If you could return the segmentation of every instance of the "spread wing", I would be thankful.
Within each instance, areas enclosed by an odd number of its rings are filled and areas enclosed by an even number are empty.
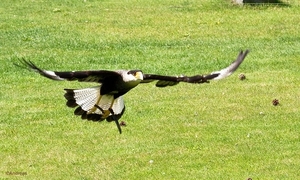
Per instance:
[[[171,86],[178,84],[179,82],[194,83],[202,83],[209,82],[209,80],[223,79],[229,76],[238,68],[245,58],[249,52],[249,50],[244,51],[246,52],[241,51],[235,61],[233,62],[227,67],[218,71],[216,71],[206,75],[185,76],[184,75],[178,76],[168,76],[152,74],[144,74],[142,83],[146,83],[151,82],[157,80],[156,86],[158,87],[162,87]]]
[[[114,71],[103,70],[85,71],[68,71],[62,72],[54,71],[44,70],[36,66],[33,62],[22,59],[21,62],[23,66],[20,67],[27,68],[28,68],[38,73],[43,76],[53,80],[65,80],[72,81],[76,80],[82,82],[96,82],[100,83],[104,81],[107,78],[113,78],[113,77],[117,78],[121,78],[121,76],[118,72]],[[20,65],[15,64],[19,67]]]

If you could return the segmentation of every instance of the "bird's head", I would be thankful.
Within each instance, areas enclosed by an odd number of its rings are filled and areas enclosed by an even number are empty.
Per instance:
[[[124,81],[141,81],[143,80],[143,74],[141,70],[129,70],[127,73],[126,77],[128,78],[125,80],[124,78]]]
[[[124,83],[129,85],[129,83],[131,88],[131,86],[133,87],[139,84],[143,79],[143,74],[141,70],[120,70],[118,71],[117,72],[122,75],[121,76],[122,78]]]

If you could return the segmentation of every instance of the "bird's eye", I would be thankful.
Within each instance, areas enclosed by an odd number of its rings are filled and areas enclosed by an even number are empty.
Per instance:
[[[129,71],[127,74],[129,75],[130,74],[134,76],[136,76],[137,71]]]

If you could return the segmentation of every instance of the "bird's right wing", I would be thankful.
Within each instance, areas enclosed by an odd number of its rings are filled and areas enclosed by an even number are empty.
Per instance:
[[[62,72],[46,70],[40,68],[36,66],[33,62],[22,59],[21,61],[22,65],[15,64],[18,66],[24,68],[30,69],[38,73],[43,76],[53,80],[65,80],[72,81],[76,80],[82,82],[96,82],[100,83],[104,81],[106,78],[111,77],[118,78],[122,78],[120,74],[119,73],[115,71],[102,70],[98,70],[78,71],[68,71]]]

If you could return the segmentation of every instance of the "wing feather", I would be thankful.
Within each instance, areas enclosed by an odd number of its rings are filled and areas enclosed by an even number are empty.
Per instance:
[[[148,83],[153,81],[157,81],[156,85],[157,87],[161,87],[172,86],[178,84],[179,82],[194,83],[198,83],[196,84],[202,83],[206,83],[210,81],[208,80],[214,80],[221,79],[225,78],[229,76],[238,68],[245,58],[249,52],[249,50],[244,51],[246,52],[241,51],[235,61],[233,62],[227,67],[218,71],[216,71],[206,75],[185,76],[184,75],[178,76],[168,76],[152,74],[144,74],[142,83]]]
[[[21,67],[30,69],[38,73],[43,76],[53,80],[65,80],[72,81],[76,80],[82,82],[99,82],[99,83],[103,82],[106,78],[115,77],[121,77],[120,73],[116,71],[101,70],[83,71],[68,71],[62,72],[56,71],[44,70],[36,66],[33,62],[22,59],[21,62],[23,66],[18,65],[16,65]]]
[[[211,73],[211,75],[214,74],[218,74],[218,76],[212,79],[218,80],[216,79],[221,79],[225,78],[229,76],[234,72],[235,72],[237,68],[238,68],[245,58],[249,52],[249,50],[244,51],[246,52],[241,51],[235,61],[234,61],[227,67],[221,70],[214,72]]]

